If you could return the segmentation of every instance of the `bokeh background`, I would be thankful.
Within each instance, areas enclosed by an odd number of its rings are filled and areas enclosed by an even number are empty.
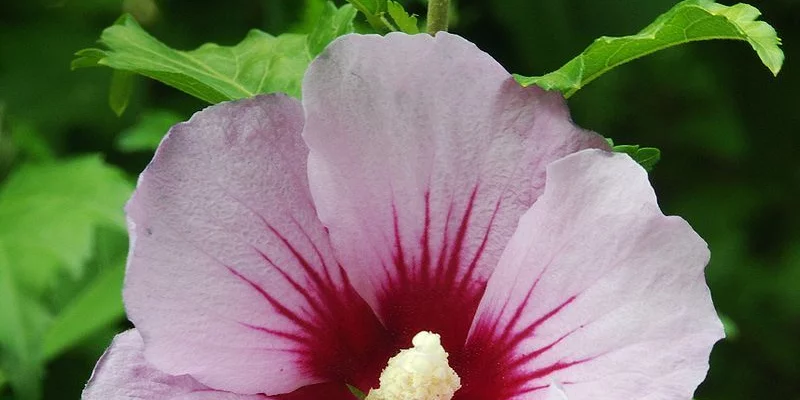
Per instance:
[[[697,393],[698,400],[800,399],[800,131],[800,70],[794,62],[800,58],[800,2],[796,0],[755,0],[750,3],[758,7],[784,40],[787,61],[783,72],[775,79],[744,42],[707,42],[671,49],[624,66],[595,81],[569,100],[575,121],[620,143],[660,147],[664,157],[651,175],[665,212],[684,216],[709,243],[713,258],[706,272],[718,310],[729,321],[729,338],[715,347],[709,377]],[[124,12],[131,12],[150,33],[175,48],[191,49],[205,42],[235,45],[253,27],[275,34],[304,28],[310,20],[303,0],[230,0],[224,1],[172,0],[3,0],[0,4],[0,204],[22,186],[36,198],[46,200],[61,185],[87,192],[99,203],[112,204],[129,189],[153,153],[133,133],[163,134],[169,124],[205,106],[201,101],[152,80],[137,78],[128,110],[119,118],[108,107],[109,69],[69,70],[73,52],[94,45],[101,31]],[[72,261],[81,265],[72,269],[40,265],[35,257],[15,270],[35,277],[38,267],[57,270],[35,293],[23,293],[19,304],[0,304],[0,335],[16,335],[45,366],[39,371],[44,399],[77,399],[93,365],[113,335],[126,327],[118,293],[127,241],[114,216],[89,225],[88,250]],[[513,72],[533,76],[556,69],[601,35],[619,36],[635,33],[676,2],[671,0],[459,0],[452,30],[477,43]],[[40,252],[68,245],[69,225],[60,236],[37,235],[59,221],[35,218],[40,202],[31,200],[0,217],[0,246],[4,229],[14,232],[4,253],[14,255],[13,243],[25,234],[37,239]],[[91,175],[72,183],[56,171],[90,159],[95,153],[118,171],[122,185],[94,186]],[[57,334],[43,329],[14,330],[2,319],[15,309],[38,315],[32,325],[47,327],[59,322]],[[7,377],[13,374],[14,357],[0,353],[0,368]],[[424,16],[423,1],[404,1],[408,9]],[[2,384],[0,399],[15,399],[8,384]],[[69,203],[53,201],[48,206],[70,208]],[[54,171],[52,179],[35,171]]]

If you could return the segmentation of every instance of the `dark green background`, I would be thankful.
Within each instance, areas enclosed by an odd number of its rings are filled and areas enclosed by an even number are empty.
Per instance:
[[[665,212],[684,216],[709,243],[713,259],[706,273],[719,312],[733,320],[739,333],[715,347],[710,375],[697,394],[698,400],[800,399],[800,214],[797,209],[800,192],[799,132],[800,120],[800,77],[795,62],[800,44],[800,2],[793,0],[753,1],[784,40],[787,63],[779,78],[774,78],[744,42],[699,43],[665,51],[622,67],[602,77],[569,99],[576,122],[614,139],[618,143],[660,147],[664,157],[651,176]],[[118,133],[135,123],[144,110],[168,109],[186,116],[206,105],[160,83],[138,78],[129,110],[120,119],[107,107],[108,69],[68,70],[74,51],[93,46],[101,31],[125,10],[135,14],[147,30],[173,47],[188,49],[208,41],[233,45],[252,27],[276,34],[294,27],[304,4],[298,0],[157,1],[137,0],[5,0],[0,3],[0,101],[5,130],[12,125],[42,139],[46,149],[0,135],[0,180],[24,162],[38,162],[50,148],[59,159],[96,152],[134,176],[147,162],[151,154],[118,152],[114,144]],[[536,76],[559,67],[599,36],[633,34],[675,3],[668,0],[461,0],[454,18],[454,32],[464,35],[499,60],[509,71]],[[77,399],[92,366],[113,333],[125,325],[118,324],[49,364],[46,377],[45,399]],[[408,9],[424,15],[424,4],[406,1]],[[6,392],[0,398],[14,398]]]

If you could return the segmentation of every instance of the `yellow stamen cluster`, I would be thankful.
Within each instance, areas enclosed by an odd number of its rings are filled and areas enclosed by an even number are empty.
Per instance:
[[[441,345],[440,335],[424,331],[414,336],[412,340],[413,347],[402,350],[388,361],[388,365],[383,371],[380,377],[380,388],[371,390],[365,400],[451,400],[456,390],[461,387],[460,378],[448,364],[448,354]]]

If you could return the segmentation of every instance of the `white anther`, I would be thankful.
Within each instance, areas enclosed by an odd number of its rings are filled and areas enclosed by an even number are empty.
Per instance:
[[[448,363],[448,354],[441,345],[440,336],[431,332],[423,331],[414,336],[412,340],[413,347],[409,349],[403,349],[395,356],[389,359],[387,367],[383,371],[380,377],[380,388],[371,390],[365,400],[451,400],[456,392],[461,386],[459,377]]]

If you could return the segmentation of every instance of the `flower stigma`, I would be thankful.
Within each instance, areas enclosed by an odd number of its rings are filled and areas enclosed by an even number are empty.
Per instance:
[[[450,400],[461,386],[460,378],[448,363],[448,354],[441,345],[440,335],[431,332],[423,331],[415,335],[412,341],[412,348],[402,350],[395,356],[389,359],[387,367],[382,372],[379,380],[380,387],[370,391],[365,400]]]

